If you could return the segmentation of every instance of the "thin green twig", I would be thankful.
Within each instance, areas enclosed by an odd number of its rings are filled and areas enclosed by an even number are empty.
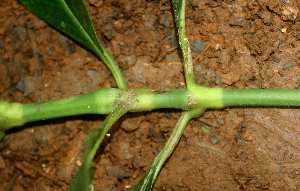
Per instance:
[[[205,109],[201,108],[199,109],[194,109],[189,111],[185,111],[181,116],[176,125],[172,133],[164,147],[155,159],[141,180],[133,187],[131,191],[147,191],[151,190],[153,184],[161,168],[164,163],[175,149],[184,131],[187,124],[191,119],[200,117],[205,111]]]

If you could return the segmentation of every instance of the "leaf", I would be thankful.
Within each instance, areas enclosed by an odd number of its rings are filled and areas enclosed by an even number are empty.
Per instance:
[[[96,35],[91,18],[90,18],[85,2],[82,0],[19,0],[20,4],[21,3],[33,13],[50,24],[57,29],[71,37],[94,52],[97,56],[98,55],[111,71],[115,77],[118,87],[122,89],[127,87],[127,86],[122,73],[114,60],[100,43]]]
[[[84,1],[80,0],[26,0],[19,0],[22,4],[32,12],[42,19],[46,21],[57,29],[73,38],[77,41],[90,49],[96,53],[100,51],[103,52],[103,48],[100,44],[95,33],[92,22],[88,13],[88,11]]]
[[[161,168],[157,169],[158,164],[157,166],[154,161],[148,169],[144,176],[139,181],[131,190],[132,191],[151,191],[151,189],[156,177],[155,175],[156,173],[154,172],[158,171],[159,173],[160,169]],[[156,169],[158,170],[155,170]]]
[[[204,132],[208,134],[210,134],[210,130],[208,129],[204,126],[201,127]]]

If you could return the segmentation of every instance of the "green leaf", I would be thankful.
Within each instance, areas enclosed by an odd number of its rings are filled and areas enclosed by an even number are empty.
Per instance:
[[[83,158],[83,162],[78,171],[70,186],[69,191],[88,191],[92,190],[92,170],[91,165],[90,165],[93,160],[96,153],[103,139],[107,132],[114,123],[123,115],[128,111],[125,109],[117,109],[110,114],[109,114],[105,120],[102,124],[99,129],[94,129],[89,132],[87,138],[87,142]]]
[[[204,132],[208,134],[210,134],[210,130],[208,129],[204,126],[201,127]]]
[[[101,50],[103,51],[101,46],[97,38],[90,18],[84,1],[80,0],[75,1],[73,0],[19,0],[22,4],[39,17],[44,20],[62,32],[70,36],[79,42],[95,52]]]
[[[111,71],[115,77],[118,87],[122,89],[127,87],[125,80],[118,66],[111,56],[100,43],[97,37],[90,17],[86,6],[84,0],[19,0],[23,5],[36,15],[50,24],[57,29],[71,37],[94,52],[95,54],[99,56]]]
[[[160,168],[156,170],[155,170],[158,165],[154,161],[148,169],[144,176],[139,181],[131,190],[132,191],[151,191],[152,186],[155,180],[156,176],[155,175],[157,171],[157,174],[160,170]]]

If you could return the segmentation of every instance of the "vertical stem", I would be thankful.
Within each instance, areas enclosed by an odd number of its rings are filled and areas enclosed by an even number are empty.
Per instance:
[[[116,62],[105,48],[99,43],[102,49],[103,49],[103,53],[102,53],[98,51],[96,53],[102,60],[112,73],[116,82],[118,88],[121,89],[127,89],[128,87],[124,77],[121,70]]]
[[[194,88],[197,86],[194,80],[193,69],[193,65],[192,60],[191,51],[188,39],[186,35],[185,20],[185,0],[173,0],[173,4],[174,10],[175,19],[179,36],[179,43],[181,47],[183,55],[185,76],[187,88],[189,90]]]

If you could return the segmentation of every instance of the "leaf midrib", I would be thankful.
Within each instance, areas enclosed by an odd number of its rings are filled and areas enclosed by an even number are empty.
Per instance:
[[[89,41],[93,43],[91,44],[95,47],[93,48],[97,48],[93,51],[99,51],[99,49],[95,43],[91,38],[89,34],[87,32],[83,27],[76,17],[73,13],[69,7],[65,2],[64,0],[59,0],[66,8],[67,11],[70,16],[71,14],[72,19],[73,17],[74,19],[75,20],[77,24],[83,32],[88,38]]]

